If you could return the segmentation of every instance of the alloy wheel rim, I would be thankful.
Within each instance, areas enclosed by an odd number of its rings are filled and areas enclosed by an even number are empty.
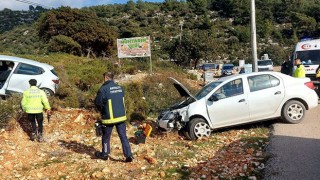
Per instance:
[[[209,137],[211,133],[210,127],[209,127],[207,123],[201,122],[199,124],[198,122],[195,126],[194,130],[196,137]]]
[[[287,114],[291,120],[295,121],[300,120],[303,116],[304,114],[302,106],[301,106],[297,104],[292,104],[292,106],[291,104],[287,110]]]

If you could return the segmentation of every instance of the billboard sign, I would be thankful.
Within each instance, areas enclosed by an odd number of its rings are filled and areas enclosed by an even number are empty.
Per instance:
[[[144,37],[138,37],[121,39],[117,39],[117,46],[118,54],[118,58],[123,58],[142,57],[150,57],[151,55],[150,41],[150,37],[148,36]]]

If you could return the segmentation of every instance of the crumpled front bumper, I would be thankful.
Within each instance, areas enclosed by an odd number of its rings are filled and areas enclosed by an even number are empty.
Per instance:
[[[171,111],[166,111],[161,113],[157,120],[157,123],[159,127],[164,129],[166,130],[170,130],[174,128],[175,119],[177,115],[177,114]]]

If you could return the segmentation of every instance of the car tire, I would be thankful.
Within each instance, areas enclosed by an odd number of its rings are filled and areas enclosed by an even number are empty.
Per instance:
[[[284,122],[294,124],[300,123],[304,118],[306,110],[304,104],[296,100],[291,100],[286,103],[282,109],[282,120],[283,118]]]
[[[188,133],[190,141],[191,140],[195,140],[202,137],[209,137],[211,135],[211,131],[210,127],[206,121],[204,119],[200,118],[193,118],[188,124]]]
[[[186,127],[180,130],[180,131],[184,137],[185,136],[187,139],[191,140],[191,138],[189,134],[189,133],[187,128],[189,127]]]
[[[48,97],[52,96],[54,94],[52,90],[46,88],[42,88],[42,89],[45,93],[47,96]]]

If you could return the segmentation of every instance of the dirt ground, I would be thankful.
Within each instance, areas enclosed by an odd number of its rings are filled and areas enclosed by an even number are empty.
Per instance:
[[[137,130],[137,122],[128,122],[127,133],[135,160],[131,163],[124,163],[121,144],[115,128],[112,135],[110,159],[106,161],[95,158],[94,151],[101,151],[101,137],[96,137],[94,126],[96,116],[92,112],[82,109],[60,109],[54,110],[49,123],[45,116],[44,127],[45,142],[41,143],[29,141],[31,127],[24,114],[16,119],[12,119],[9,129],[0,129],[0,179],[126,179],[226,179],[259,179],[264,168],[265,155],[264,149],[268,143],[268,125],[262,124],[231,129],[215,131],[211,137],[192,141],[186,140],[184,136],[177,132],[164,132],[157,129],[154,118],[147,121],[153,128],[151,136],[147,138],[146,143],[138,144],[134,134]],[[138,81],[144,78],[149,74],[139,73],[138,75],[121,77],[117,80],[124,84],[128,81]],[[185,82],[197,88],[201,88],[201,82],[189,80]]]
[[[13,120],[13,124],[10,129],[0,129],[0,179],[199,179],[244,178],[259,179],[259,173],[264,167],[264,159],[263,150],[267,143],[268,129],[263,127],[253,127],[215,132],[213,137],[192,142],[187,140],[176,132],[163,132],[156,129],[154,121],[148,121],[154,128],[151,135],[144,144],[137,144],[133,133],[137,130],[135,125],[128,124],[128,136],[135,160],[131,163],[123,163],[124,159],[120,141],[114,129],[111,144],[111,158],[107,161],[96,159],[93,152],[101,150],[101,137],[95,137],[94,125],[95,119],[91,111],[80,109],[59,109],[54,112],[49,122],[45,120],[44,127],[45,142],[41,143],[29,141],[29,136],[31,128],[29,123],[23,115],[17,120]]]

